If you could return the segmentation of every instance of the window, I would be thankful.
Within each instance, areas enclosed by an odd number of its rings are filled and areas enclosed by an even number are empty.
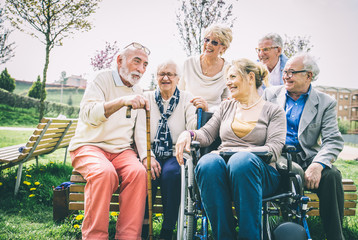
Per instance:
[[[345,99],[348,100],[348,95],[345,95]]]
[[[342,106],[340,104],[339,109],[340,110],[342,110]]]
[[[348,108],[349,107],[345,105],[344,108],[344,110],[347,110]]]
[[[343,95],[341,93],[340,95],[340,99],[343,99]]]

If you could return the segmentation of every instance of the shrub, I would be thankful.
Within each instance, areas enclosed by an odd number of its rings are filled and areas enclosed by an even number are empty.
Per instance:
[[[342,134],[347,134],[347,133],[350,129],[350,122],[346,120],[341,120],[339,117],[338,119],[338,126],[339,130],[341,133]]]
[[[4,89],[10,92],[13,92],[16,86],[15,81],[15,79],[11,77],[7,70],[7,68],[5,68],[0,75],[0,88]]]
[[[41,99],[41,93],[42,85],[41,81],[40,76],[38,76],[37,81],[33,83],[33,84],[29,90],[28,95],[30,97],[38,99]],[[46,89],[43,90],[44,98],[45,99],[46,99],[47,93]]]

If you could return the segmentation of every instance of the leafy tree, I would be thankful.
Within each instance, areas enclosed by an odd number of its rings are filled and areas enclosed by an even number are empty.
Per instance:
[[[8,72],[7,68],[5,68],[0,75],[0,88],[4,89],[12,93],[16,86],[15,79],[13,78],[11,78],[10,74]]]
[[[301,51],[305,51],[309,52],[313,46],[310,42],[310,35],[309,37],[303,36],[305,37],[299,36],[287,37],[289,36],[285,35],[285,39],[283,49],[284,47],[284,54],[289,58],[296,54],[296,53]]]
[[[227,1],[221,0],[179,0],[180,5],[176,12],[176,16],[177,20],[176,24],[178,29],[179,34],[181,43],[188,56],[200,54],[202,50],[202,34],[205,28],[214,23],[224,23],[232,28],[236,17],[233,17],[233,6],[232,2],[236,0]]]
[[[97,50],[94,57],[92,58],[91,59],[91,63],[90,63],[92,66],[94,71],[100,70],[103,69],[110,68],[116,56],[119,51],[119,47],[117,46],[117,42],[115,41],[112,45],[110,42],[106,42],[105,45],[105,49],[99,51]]]
[[[21,0],[6,0],[8,12],[12,14],[9,17],[13,26],[22,31],[25,32],[38,39],[45,45],[45,62],[43,72],[43,76],[41,88],[45,89],[47,77],[47,72],[49,64],[50,52],[56,46],[61,46],[63,39],[75,33],[76,30],[81,31],[87,31],[91,29],[93,25],[86,19],[97,9],[98,5],[101,0],[29,0],[25,1]],[[39,119],[43,118],[45,106],[44,103],[45,98],[44,91],[41,92],[39,115]]]
[[[46,98],[47,93],[46,89],[44,89],[43,90],[41,80],[39,75],[37,78],[37,81],[33,83],[30,89],[29,88],[28,96],[33,98],[40,99],[41,99],[41,91],[44,91],[43,94],[45,97]]]
[[[0,64],[4,64],[14,56],[14,42],[10,43],[8,43],[8,39],[12,31],[6,28],[5,29],[4,23],[6,19],[4,10],[1,6],[0,9]]]

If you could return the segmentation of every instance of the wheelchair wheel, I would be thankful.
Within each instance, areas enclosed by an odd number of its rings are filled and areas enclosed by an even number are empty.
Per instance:
[[[192,159],[187,159],[185,166],[181,166],[181,200],[178,217],[178,224],[177,239],[184,240],[192,240],[194,236],[194,203],[191,196],[190,191],[193,191],[194,183],[194,168]]]

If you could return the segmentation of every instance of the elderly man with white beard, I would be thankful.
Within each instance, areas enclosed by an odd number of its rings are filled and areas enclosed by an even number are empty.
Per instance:
[[[70,151],[73,168],[86,179],[87,183],[85,189],[85,216],[82,226],[82,239],[108,239],[109,208],[112,195],[117,189],[121,181],[119,199],[120,213],[118,217],[115,239],[141,239],[141,231],[144,216],[146,196],[146,171],[141,163],[146,157],[146,144],[145,113],[144,109],[149,110],[148,102],[142,95],[142,90],[136,85],[146,70],[148,62],[149,49],[138,43],[131,43],[117,56],[117,68],[112,71],[106,71],[99,73],[96,77],[87,87],[80,106],[80,114],[76,133],[70,144]],[[128,106],[132,108],[130,118],[125,117]]]

